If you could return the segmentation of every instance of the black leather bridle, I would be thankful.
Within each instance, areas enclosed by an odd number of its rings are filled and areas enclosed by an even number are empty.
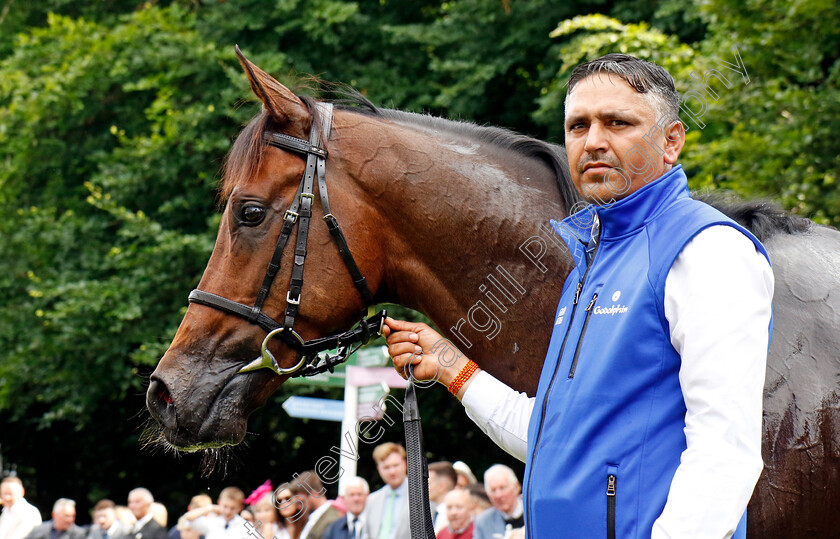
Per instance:
[[[330,211],[325,174],[327,151],[320,138],[320,131],[328,140],[332,119],[332,103],[316,103],[312,112],[320,121],[321,130],[317,129],[319,122],[313,121],[309,141],[276,132],[266,132],[263,139],[266,144],[306,156],[306,167],[294,199],[284,215],[283,227],[253,307],[195,288],[189,295],[190,302],[214,308],[243,318],[268,332],[261,346],[261,355],[241,368],[239,374],[267,367],[279,375],[310,376],[332,370],[375,334],[380,334],[386,314],[385,309],[372,316],[363,317],[357,326],[340,334],[304,341],[293,328],[299,309],[307,244],[316,176],[325,221],[343,259],[366,306],[374,305],[373,296],[352,255],[336,219]],[[286,296],[287,303],[283,324],[278,323],[262,310],[280,266],[284,250],[296,223],[299,223],[289,289]],[[277,337],[301,354],[301,360],[292,368],[281,368],[267,347],[273,337]],[[337,355],[320,357],[319,353],[334,349],[338,350]]]

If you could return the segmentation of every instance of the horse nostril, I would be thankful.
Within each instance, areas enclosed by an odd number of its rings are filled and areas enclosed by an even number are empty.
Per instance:
[[[155,416],[155,412],[162,413],[169,411],[174,405],[174,400],[165,384],[157,378],[151,378],[150,385],[147,394],[148,407]]]
[[[171,405],[173,402],[173,400],[167,389],[164,387],[155,393],[159,399],[164,401],[167,405]]]

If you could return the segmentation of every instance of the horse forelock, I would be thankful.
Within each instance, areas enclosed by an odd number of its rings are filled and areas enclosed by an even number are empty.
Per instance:
[[[237,137],[225,160],[220,189],[220,202],[224,203],[229,197],[236,186],[245,185],[255,177],[261,166],[265,148],[264,133],[273,131],[282,132],[270,114],[262,109],[243,129]],[[314,110],[315,100],[307,96],[298,96],[304,103],[310,111]],[[313,129],[321,129],[321,121],[317,115],[312,115]]]
[[[230,196],[234,188],[238,185],[244,185],[255,176],[261,165],[264,148],[263,134],[273,122],[269,114],[261,110],[246,126],[236,138],[232,147],[225,160],[220,191],[220,202],[225,202]]]

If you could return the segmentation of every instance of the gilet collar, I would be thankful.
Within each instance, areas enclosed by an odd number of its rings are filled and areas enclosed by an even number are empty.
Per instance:
[[[615,239],[634,233],[678,199],[689,197],[687,179],[681,165],[677,165],[655,180],[639,189],[630,195],[610,205],[597,208],[597,212],[601,228],[600,241]]]

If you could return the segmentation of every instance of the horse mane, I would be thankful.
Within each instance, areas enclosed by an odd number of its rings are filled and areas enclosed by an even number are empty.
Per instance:
[[[473,123],[450,120],[433,116],[377,107],[359,92],[348,88],[333,89],[340,97],[333,101],[338,108],[433,130],[442,131],[506,149],[525,158],[542,160],[553,171],[567,213],[581,199],[569,175],[565,149],[561,146],[545,142],[498,127],[480,126]],[[243,184],[256,174],[261,164],[264,149],[263,134],[267,131],[278,129],[275,122],[265,111],[260,111],[238,135],[224,163],[219,197],[221,202],[226,201],[236,185]],[[315,100],[307,96],[298,96],[312,111]]]
[[[496,146],[501,149],[508,150],[525,158],[541,160],[552,170],[567,214],[581,198],[572,181],[565,150],[562,146],[541,141],[504,128],[478,125],[470,122],[452,120],[425,114],[421,114],[392,109],[379,108],[364,96],[353,89],[346,88],[335,91],[343,97],[334,102],[339,108],[436,131],[440,131]]]
[[[708,192],[692,195],[696,199],[702,201],[714,207],[747,229],[762,242],[779,233],[795,234],[808,232],[813,224],[809,219],[788,213],[776,204],[767,200],[760,199],[745,201],[732,194],[723,194],[715,192]]]

